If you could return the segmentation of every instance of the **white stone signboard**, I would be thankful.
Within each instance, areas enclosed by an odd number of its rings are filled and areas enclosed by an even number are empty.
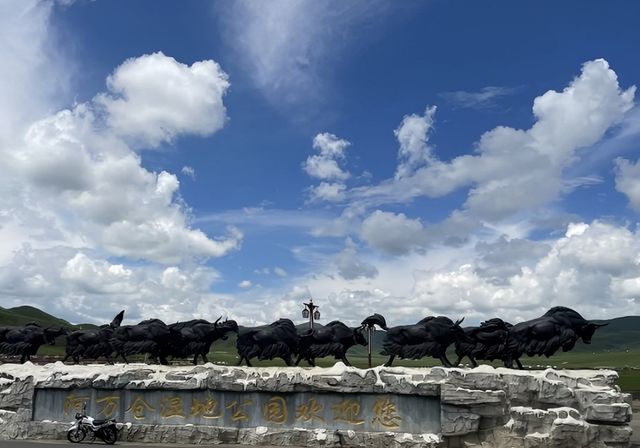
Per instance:
[[[47,420],[58,421],[73,420],[73,416],[86,402],[87,414],[99,419],[110,418],[142,424],[182,425],[187,424],[235,427],[317,428],[368,431],[396,431],[406,433],[440,433],[440,403],[438,398],[407,395],[383,394],[292,393],[240,392],[205,390],[144,390],[64,389],[36,389],[33,418],[37,421]]]

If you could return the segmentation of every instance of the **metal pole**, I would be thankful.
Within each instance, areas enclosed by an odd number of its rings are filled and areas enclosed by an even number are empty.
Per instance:
[[[367,326],[368,334],[368,367],[371,368],[372,366],[372,354],[371,350],[372,344],[372,328],[371,326]]]

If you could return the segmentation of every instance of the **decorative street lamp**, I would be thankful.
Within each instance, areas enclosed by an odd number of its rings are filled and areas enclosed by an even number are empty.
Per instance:
[[[313,330],[313,325],[315,320],[319,320],[320,318],[319,306],[313,304],[313,300],[311,298],[308,303],[303,303],[304,307],[302,311],[302,317],[309,320],[309,328]]]

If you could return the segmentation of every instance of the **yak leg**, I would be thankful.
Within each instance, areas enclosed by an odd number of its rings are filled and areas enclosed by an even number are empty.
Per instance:
[[[461,362],[464,357],[464,355],[457,354],[458,358],[457,359],[453,364],[455,367],[459,366]],[[469,357],[470,359],[472,358],[470,357]]]
[[[513,358],[510,356],[508,356],[503,359],[504,365],[507,368],[513,368]]]
[[[347,360],[346,355],[343,355],[341,358],[341,360],[345,365],[350,367],[351,366],[352,366],[348,359]]]
[[[438,356],[442,363],[444,367],[453,367],[453,366],[446,356],[446,353],[443,352]]]
[[[252,366],[248,357],[242,356],[239,361],[238,364],[238,366],[240,366],[242,365],[242,361],[245,360],[248,367],[252,367]]]
[[[389,367],[393,365],[392,364],[395,358],[395,355],[390,355],[389,359],[388,360],[384,365],[385,367]]]
[[[21,358],[20,363],[23,364],[25,363],[27,359],[27,355],[26,354],[22,354]]]
[[[207,353],[202,353],[201,355],[202,359],[205,364],[209,362],[207,355]]]
[[[66,356],[64,357],[62,361],[63,363],[67,361],[67,359],[71,356],[70,353],[66,353]]]
[[[191,362],[195,365],[197,365],[197,362],[199,354],[197,353],[194,355],[193,362]]]
[[[292,358],[292,357],[289,353],[289,355],[281,357],[288,367],[289,366],[293,366],[294,364]]]
[[[518,368],[518,369],[523,370],[524,368],[522,364],[518,358],[516,358],[515,361]]]
[[[316,359],[312,357],[309,357],[305,358],[310,367],[316,367],[315,360]]]

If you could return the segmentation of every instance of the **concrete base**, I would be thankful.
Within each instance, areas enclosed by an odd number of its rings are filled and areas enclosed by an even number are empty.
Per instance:
[[[51,390],[74,392],[95,391],[94,395],[119,393],[123,396],[152,394],[203,393],[266,394],[279,394],[291,397],[309,396],[328,397],[339,395],[355,401],[376,394],[400,405],[393,408],[398,425],[404,416],[401,411],[403,400],[426,398],[440,404],[440,415],[435,432],[433,418],[425,415],[425,432],[413,424],[410,432],[384,429],[382,416],[370,414],[381,409],[362,408],[361,419],[369,419],[373,432],[355,423],[352,429],[336,428],[320,420],[305,428],[297,427],[293,417],[286,423],[255,420],[245,422],[244,427],[184,424],[145,424],[133,420],[131,429],[120,434],[122,440],[168,443],[198,443],[320,447],[334,445],[378,447],[408,447],[451,448],[466,447],[501,448],[628,447],[631,434],[631,416],[630,395],[621,393],[615,383],[618,373],[607,370],[566,371],[549,369],[542,371],[520,371],[484,366],[473,369],[419,368],[378,368],[363,370],[337,365],[332,368],[238,368],[213,365],[186,367],[136,365],[94,366],[70,366],[57,363],[42,366],[6,364],[0,366],[0,439],[44,438],[63,439],[70,422],[34,421],[34,403],[35,392]]]

